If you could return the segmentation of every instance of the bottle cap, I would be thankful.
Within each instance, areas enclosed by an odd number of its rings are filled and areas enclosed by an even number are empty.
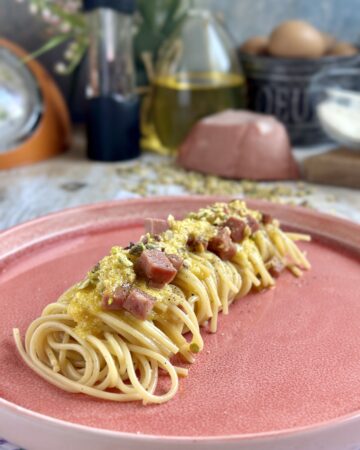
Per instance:
[[[83,0],[83,7],[84,11],[90,11],[99,8],[109,8],[124,14],[133,14],[136,8],[136,4],[135,0]]]

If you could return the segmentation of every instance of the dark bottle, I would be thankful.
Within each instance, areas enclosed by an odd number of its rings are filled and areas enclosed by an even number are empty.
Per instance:
[[[135,9],[135,0],[84,0],[84,9],[87,13],[89,26],[89,68],[88,83],[86,91],[87,104],[86,123],[88,148],[87,152],[89,159],[104,161],[120,161],[134,158],[140,155],[139,104],[139,98],[135,91],[136,84],[133,57],[132,34],[133,36],[132,16]]]

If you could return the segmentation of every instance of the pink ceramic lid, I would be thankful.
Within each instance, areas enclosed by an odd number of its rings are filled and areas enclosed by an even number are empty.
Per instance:
[[[229,315],[220,317],[218,333],[205,335],[205,349],[191,367],[189,377],[181,380],[178,395],[167,404],[145,407],[137,403],[110,403],[64,392],[46,383],[26,367],[17,355],[11,336],[12,327],[19,326],[22,332],[48,302],[54,301],[63,290],[82,277],[88,269],[115,244],[125,244],[142,234],[142,219],[147,216],[163,216],[171,212],[180,215],[212,200],[203,198],[187,197],[117,202],[74,209],[26,224],[0,235],[0,309],[0,395],[3,399],[44,415],[87,426],[124,432],[166,436],[215,437],[266,433],[298,428],[336,419],[360,411],[360,299],[359,282],[360,226],[302,209],[256,202],[252,204],[279,217],[286,224],[311,232],[316,237],[312,243],[302,245],[312,263],[313,269],[298,280],[287,273],[279,279],[276,288],[260,294],[253,294],[231,306]]]

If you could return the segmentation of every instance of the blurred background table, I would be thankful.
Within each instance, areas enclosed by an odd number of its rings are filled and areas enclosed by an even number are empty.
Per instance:
[[[314,208],[323,212],[333,214],[355,221],[360,222],[360,190],[313,184],[303,182],[273,182],[261,183],[227,180],[186,171],[176,166],[174,159],[147,153],[136,160],[124,163],[99,163],[85,159],[85,144],[83,134],[79,131],[75,136],[71,151],[60,156],[37,164],[0,172],[0,229],[4,229],[37,217],[66,208],[102,201],[156,195],[205,194],[228,194],[234,196],[254,197],[303,205]],[[296,158],[300,161],[310,155],[323,151],[325,147],[304,150],[300,149],[295,150]]]

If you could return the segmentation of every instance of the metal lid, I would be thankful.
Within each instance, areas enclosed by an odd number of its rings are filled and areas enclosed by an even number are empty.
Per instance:
[[[135,12],[136,6],[136,0],[83,0],[83,7],[84,11],[90,11],[99,8],[107,8],[112,9],[124,14],[131,14]]]

